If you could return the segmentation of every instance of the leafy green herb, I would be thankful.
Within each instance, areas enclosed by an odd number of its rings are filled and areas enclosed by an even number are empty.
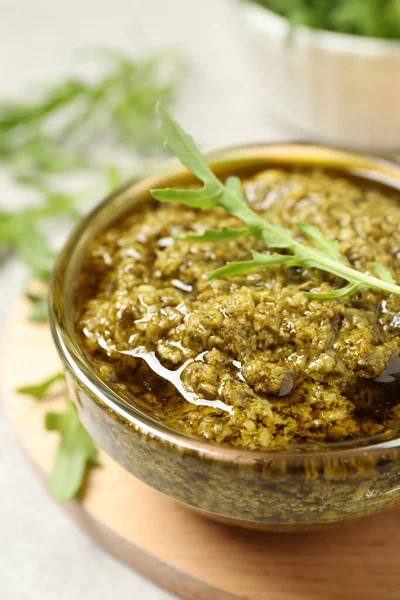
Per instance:
[[[6,169],[12,178],[36,192],[40,201],[38,205],[14,213],[0,212],[0,249],[13,252],[28,266],[31,276],[47,281],[50,277],[56,254],[47,242],[44,233],[49,220],[68,218],[73,221],[82,217],[81,205],[86,193],[66,193],[55,189],[54,174],[61,173],[65,175],[85,171],[85,175],[103,181],[95,196],[114,190],[121,182],[122,176],[115,167],[99,160],[98,145],[104,138],[119,156],[124,151],[131,162],[132,152],[139,160],[162,148],[162,140],[154,126],[156,101],[161,100],[169,105],[173,100],[185,70],[182,56],[175,51],[165,50],[136,60],[125,54],[111,50],[98,49],[89,53],[101,68],[96,77],[75,76],[56,84],[36,86],[31,93],[26,93],[23,101],[0,101],[0,167]],[[34,299],[35,305],[32,320],[42,320],[45,315],[44,298]],[[104,174],[107,174],[107,190],[104,189]]]
[[[253,259],[250,261],[244,261],[228,263],[223,267],[214,271],[209,275],[209,279],[213,279],[233,276],[244,275],[253,272],[259,271],[265,268],[277,265],[286,265],[290,259],[290,256],[281,255],[275,253],[270,255],[266,255],[252,250]]]
[[[122,181],[121,174],[120,174],[116,165],[112,164],[108,166],[107,172],[109,184],[109,188],[111,192],[112,191],[116,189],[121,185]]]
[[[37,229],[35,211],[27,209],[14,214],[3,212],[0,213],[0,246],[13,249],[17,254],[32,270],[33,274],[37,275],[45,279],[48,279],[52,266],[56,254],[50,249],[44,237]]]
[[[50,389],[54,383],[64,379],[63,373],[57,373],[44,381],[39,383],[25,386],[18,388],[18,393],[30,396],[37,400],[43,400],[47,396]]]
[[[0,161],[12,171],[16,177],[32,177],[36,174],[53,173],[64,171],[102,168],[96,155],[96,143],[105,135],[118,144],[145,154],[159,145],[160,141],[154,129],[154,112],[156,100],[161,100],[168,104],[173,100],[184,69],[182,57],[176,52],[164,51],[136,60],[123,53],[101,49],[90,54],[107,66],[104,73],[95,78],[74,77],[57,84],[44,86],[41,92],[27,93],[28,102],[17,101],[0,103]]]
[[[293,26],[302,25],[317,29],[322,29],[363,36],[393,39],[400,39],[400,0],[251,0],[287,18]]]
[[[80,422],[78,414],[73,403],[69,400],[66,410],[58,413],[50,412],[46,414],[45,423],[47,431],[58,431],[61,438],[50,480],[50,487],[59,502],[66,502],[78,494],[83,484],[88,468],[99,465],[97,448]],[[45,399],[53,385],[57,382],[64,379],[63,373],[57,373],[42,382],[21,387],[17,391],[21,394],[28,395],[38,401]]]
[[[49,280],[55,260],[56,254],[49,246],[43,236],[33,229],[29,233],[28,229],[25,234],[16,242],[16,252],[19,258],[30,268],[31,274],[45,281]]]
[[[230,176],[224,185],[210,169],[204,156],[196,146],[193,140],[168,113],[160,104],[158,112],[166,143],[183,164],[204,184],[202,188],[177,190],[169,188],[152,191],[153,197],[162,202],[180,203],[192,207],[203,209],[219,207],[244,222],[246,229],[227,229],[216,232],[206,231],[203,235],[185,238],[198,241],[231,240],[244,235],[250,235],[262,239],[269,248],[285,250],[284,254],[267,254],[253,253],[253,260],[244,262],[233,262],[210,274],[210,278],[241,275],[275,265],[281,265],[287,268],[298,267],[306,269],[315,268],[347,281],[349,285],[324,293],[317,291],[307,292],[308,296],[321,299],[335,298],[352,295],[366,287],[400,295],[400,286],[396,285],[387,269],[382,265],[373,262],[371,266],[381,279],[353,269],[339,250],[337,242],[326,238],[318,228],[307,223],[296,223],[302,235],[308,243],[301,242],[296,239],[293,231],[276,223],[270,223],[249,208],[244,197],[239,178]]]
[[[48,306],[47,297],[48,287],[47,282],[41,281],[37,279],[30,279],[25,288],[25,296],[31,303],[33,308],[27,319],[32,322],[43,322],[47,321],[48,311]]]
[[[51,412],[46,415],[45,425],[47,430],[59,432],[61,438],[49,484],[52,491],[57,501],[62,503],[71,499],[77,495],[82,487],[88,467],[99,465],[98,458],[98,451],[91,438],[80,422],[77,411],[73,403],[69,400],[66,412],[55,413]]]
[[[46,322],[48,315],[48,307],[47,298],[39,298],[33,301],[33,308],[29,316],[28,315],[28,320],[32,322],[39,323]]]
[[[210,242],[229,241],[233,241],[251,233],[248,228],[238,229],[224,227],[219,231],[212,231],[208,230],[201,235],[189,235],[181,237],[176,237],[175,240],[186,241],[199,241]]]
[[[393,277],[388,269],[383,265],[379,263],[375,262],[374,262],[370,264],[372,268],[378,275],[381,279],[389,283],[395,284],[397,282],[395,282]]]

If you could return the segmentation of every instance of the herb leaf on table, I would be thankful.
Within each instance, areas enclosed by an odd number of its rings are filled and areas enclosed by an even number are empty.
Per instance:
[[[28,315],[28,320],[35,323],[46,322],[48,317],[48,307],[47,298],[38,298],[33,301],[33,308],[29,316]]]
[[[42,382],[35,384],[28,385],[18,388],[18,393],[30,396],[37,400],[43,400],[47,396],[49,391],[53,384],[61,380],[64,380],[64,376],[61,372],[53,375],[47,379]]]
[[[82,487],[88,467],[93,466],[99,466],[98,457],[98,451],[90,436],[81,424],[77,411],[73,403],[69,401],[65,412],[55,413],[51,412],[46,415],[45,425],[48,431],[57,431],[60,435],[60,443],[56,456],[54,467],[50,477],[49,485],[57,501],[63,503],[71,499],[77,495]]]
[[[66,411],[57,413],[48,412],[45,417],[45,426],[48,431],[58,431],[60,435],[60,441],[50,479],[50,487],[57,501],[65,502],[76,496],[82,488],[88,469],[93,466],[98,466],[98,451],[90,436],[80,422],[76,408],[72,402],[68,401]],[[17,391],[21,394],[30,396],[37,401],[41,401],[48,397],[49,391],[56,382],[64,379],[64,373],[58,372],[41,382],[20,387]]]

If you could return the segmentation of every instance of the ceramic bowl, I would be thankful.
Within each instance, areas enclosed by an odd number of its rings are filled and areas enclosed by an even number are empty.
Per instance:
[[[265,84],[265,105],[283,120],[294,125],[306,138],[342,146],[366,150],[395,151],[400,149],[400,42],[343,34],[300,27],[292,28],[286,19],[263,7],[248,1],[241,1],[238,5],[240,25],[248,41],[250,53]]]

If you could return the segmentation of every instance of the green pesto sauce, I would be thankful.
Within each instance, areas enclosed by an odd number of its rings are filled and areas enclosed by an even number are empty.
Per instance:
[[[160,205],[149,199],[103,231],[88,247],[77,289],[77,328],[85,350],[99,376],[124,398],[174,429],[214,443],[260,450],[278,449],[300,444],[311,446],[381,434],[395,434],[400,424],[399,376],[400,372],[400,298],[367,289],[350,298],[311,300],[302,293],[318,285],[321,291],[328,291],[344,283],[320,271],[285,270],[278,266],[264,271],[230,279],[208,281],[207,274],[229,261],[249,259],[252,250],[265,251],[264,242],[246,237],[233,242],[203,243],[176,241],[174,237],[207,229],[241,226],[240,222],[219,209],[200,211],[177,205]],[[390,269],[396,281],[400,282],[400,199],[377,187],[321,170],[286,170],[273,168],[242,181],[248,203],[266,219],[277,221],[301,235],[293,223],[303,220],[319,226],[327,237],[338,240],[343,254],[356,269],[370,272],[369,264],[375,260]]]

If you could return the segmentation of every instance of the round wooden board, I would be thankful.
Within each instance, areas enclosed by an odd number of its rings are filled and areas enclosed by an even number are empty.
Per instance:
[[[161,586],[187,599],[228,600],[398,600],[400,596],[400,510],[390,511],[351,525],[322,532],[299,534],[259,533],[221,525],[201,517],[143,484],[124,471],[105,454],[101,453],[102,467],[92,471],[82,500],[71,502],[63,507],[99,544]],[[57,371],[60,367],[47,325],[31,324],[26,319],[28,305],[22,300],[16,307],[9,321],[3,342],[2,377],[5,405],[16,437],[37,473],[46,480],[53,461],[58,435],[46,433],[43,427],[44,413],[50,409],[63,409],[63,385],[51,398],[40,403],[16,393],[17,386],[38,382]]]

